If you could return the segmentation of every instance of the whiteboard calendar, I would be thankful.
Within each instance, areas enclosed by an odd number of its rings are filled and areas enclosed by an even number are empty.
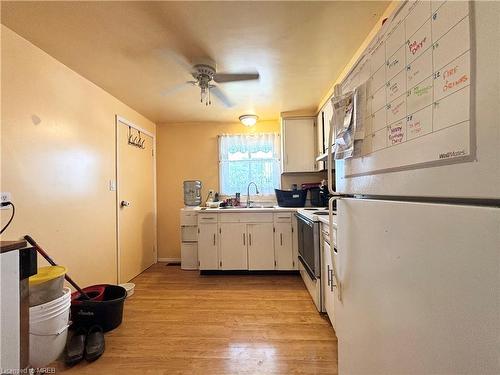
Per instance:
[[[342,92],[347,92],[366,82],[366,101],[363,114],[364,131],[362,140],[358,144],[360,157],[347,159],[345,163],[345,177],[465,161],[471,160],[473,156],[471,110],[471,50],[470,3],[463,1],[432,1],[416,0],[403,3],[387,21],[372,41],[342,84]]]

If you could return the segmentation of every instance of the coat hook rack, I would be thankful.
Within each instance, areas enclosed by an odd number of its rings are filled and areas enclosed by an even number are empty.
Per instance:
[[[142,132],[138,131],[138,135],[133,135],[131,126],[129,126],[128,131],[128,144],[139,148],[144,149],[146,148],[145,143],[146,139],[141,137],[141,133]]]

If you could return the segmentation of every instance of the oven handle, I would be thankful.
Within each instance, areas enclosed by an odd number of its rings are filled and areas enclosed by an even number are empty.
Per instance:
[[[309,226],[309,227],[313,227],[314,223],[314,222],[297,213],[295,213],[295,217],[303,223]]]

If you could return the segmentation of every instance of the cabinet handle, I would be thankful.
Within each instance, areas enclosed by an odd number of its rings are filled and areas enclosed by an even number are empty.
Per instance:
[[[252,246],[252,241],[251,232],[249,235],[249,245]]]
[[[245,239],[246,235],[245,237],[245,233],[243,233],[243,243],[244,247],[246,244],[245,241],[246,243]]]
[[[213,244],[215,247],[216,243],[216,235],[214,232],[213,239]]]
[[[330,269],[330,277],[331,281],[330,286],[330,291],[333,292],[334,285],[333,280],[333,269],[334,268]]]
[[[329,287],[331,284],[331,278],[330,267],[331,266],[327,265],[327,282]]]
[[[283,236],[281,232],[280,235],[280,246],[283,246]]]

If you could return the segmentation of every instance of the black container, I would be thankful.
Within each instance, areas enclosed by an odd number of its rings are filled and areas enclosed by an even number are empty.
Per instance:
[[[281,207],[304,207],[306,199],[307,194],[307,190],[290,190],[292,191],[275,189],[275,192],[278,204]]]
[[[71,319],[74,325],[78,326],[89,327],[93,325],[100,325],[104,332],[112,330],[119,326],[122,322],[124,302],[128,293],[123,287],[115,285],[105,285],[104,295],[102,296],[102,300],[88,300],[82,299],[80,293],[76,292],[72,294],[71,310]],[[87,287],[82,290],[86,292]],[[89,290],[93,288],[89,286]]]
[[[328,191],[326,188],[321,188],[317,187],[319,188],[313,188],[309,189],[310,193],[311,201],[311,205],[314,207],[327,207],[328,205],[329,196]]]

